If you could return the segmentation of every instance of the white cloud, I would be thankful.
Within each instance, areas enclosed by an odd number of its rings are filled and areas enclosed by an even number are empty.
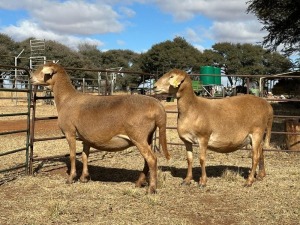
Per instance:
[[[5,33],[12,37],[13,37],[18,41],[22,41],[27,38],[32,37],[39,38],[37,39],[55,40],[65,45],[71,47],[69,48],[77,49],[78,45],[84,43],[93,44],[91,45],[96,45],[100,48],[103,44],[102,42],[96,39],[86,38],[80,38],[75,36],[65,35],[61,35],[49,30],[41,29],[38,24],[28,21],[24,21],[17,25],[19,26],[13,26],[13,25],[3,28],[5,29],[0,30],[0,33]]]
[[[182,22],[193,19],[199,15],[212,20],[212,24],[208,29],[204,30],[204,26],[200,29],[201,24],[199,24],[197,28],[188,28],[185,32],[186,39],[192,42],[197,43],[208,38],[213,41],[218,42],[222,42],[227,41],[235,43],[239,42],[246,43],[244,42],[253,43],[261,41],[266,34],[266,32],[261,31],[262,26],[258,21],[254,15],[246,13],[247,5],[247,0],[189,0],[185,1],[179,0],[155,0],[161,10],[172,15],[177,22]]]
[[[185,32],[185,34],[187,41],[195,43],[201,42],[202,40],[201,38],[194,29],[190,28],[187,28]]]
[[[50,40],[55,40],[75,49],[79,43],[88,43],[96,45],[100,47],[104,44],[99,40],[83,37],[89,35],[120,32],[124,29],[124,25],[119,20],[119,16],[117,12],[113,10],[111,6],[101,1],[91,3],[84,1],[71,1],[47,0],[43,1],[29,0],[2,0],[0,3],[0,8],[15,10],[26,10],[29,16],[30,17],[20,21],[19,20],[17,25],[12,25],[2,28],[0,32],[8,34],[10,36],[14,37],[15,40],[20,41],[30,37],[43,38]]]
[[[130,18],[135,16],[136,14],[137,13],[133,10],[127,7],[120,7],[119,11],[120,9],[120,13],[121,11],[126,17],[130,17]]]
[[[39,7],[39,6],[44,4],[45,2],[33,0],[21,0],[23,1],[15,0],[1,0],[0,3],[0,8],[5,9],[13,10],[20,9],[28,8],[29,6],[33,8],[34,7]]]
[[[99,34],[113,32],[120,32],[123,28],[122,24],[118,20],[118,15],[109,5],[101,4],[92,4],[81,1],[68,1],[57,4],[52,4],[51,7],[46,7],[36,8],[30,13],[36,21],[40,23],[43,28],[52,30],[55,32],[73,34],[87,35],[94,34]]]
[[[203,42],[208,39],[210,43],[227,41],[235,43],[240,42],[244,43],[247,42],[254,43],[261,40],[267,34],[261,31],[261,25],[257,20],[255,16],[246,13],[247,5],[247,0],[91,0],[87,1],[79,0],[45,0],[41,1],[31,0],[0,0],[0,8],[14,10],[26,10],[28,17],[21,21],[16,25],[2,28],[1,32],[12,36],[17,40],[23,40],[30,37],[44,38],[50,40],[55,40],[74,48],[78,43],[87,42],[103,47],[103,43],[100,40],[84,38],[89,35],[93,35],[111,33],[118,33],[123,31],[128,27],[133,27],[132,21],[126,19],[135,17],[136,13],[133,9],[134,3],[141,4],[155,5],[165,13],[173,17],[175,22],[183,24],[186,22],[190,22],[187,28],[182,28],[181,34],[187,41],[201,49],[204,44]],[[200,23],[195,24],[199,17],[201,22],[203,17],[207,24]],[[122,41],[117,45],[123,45]]]
[[[121,40],[117,40],[117,44],[120,46],[124,46],[126,44],[125,41]]]
[[[208,48],[206,48],[201,45],[195,44],[194,47],[200,51],[201,52],[202,52],[206,49]]]
[[[249,16],[245,13],[246,7],[247,9],[246,0],[203,0],[189,0],[185,1],[179,0],[155,0],[155,1],[163,11],[167,12],[172,14],[176,20],[181,21],[188,20],[198,15],[203,15],[208,17],[212,19],[221,20],[223,19],[228,20],[236,20],[236,18],[245,18]]]
[[[267,34],[266,33],[261,31],[260,32],[261,26],[254,21],[249,21],[245,22],[215,22],[211,28],[211,33],[214,34],[214,39],[219,42],[227,42],[252,43],[254,44],[263,39],[263,36]]]

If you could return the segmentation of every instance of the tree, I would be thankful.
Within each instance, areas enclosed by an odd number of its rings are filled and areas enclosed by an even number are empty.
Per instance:
[[[19,63],[20,66],[29,68],[30,67],[30,63],[29,59],[31,55],[30,40],[34,39],[35,38],[32,37],[28,38],[20,42],[18,42],[18,52],[22,51],[24,48],[23,54],[22,52],[22,57]]]
[[[0,34],[0,64],[5,65],[15,65],[14,60],[15,55],[16,57],[17,51],[17,44],[12,38],[5,34]]]
[[[129,68],[133,69],[138,70],[139,66],[139,56],[141,55],[130,50],[108,50],[110,51],[103,52],[101,55],[101,62],[100,66],[103,68],[110,69],[108,68],[122,67],[126,69],[130,69]]]
[[[101,56],[102,54],[100,50],[98,50],[96,45],[91,45],[86,43],[78,46],[79,51],[79,55],[80,54],[83,56],[84,60],[90,61],[93,66],[93,68],[100,68],[101,66]]]
[[[22,71],[18,70],[16,74],[15,71],[15,57],[19,55],[23,49],[20,47],[20,43],[14,41],[12,38],[5,34],[0,34],[0,64],[5,65],[11,65],[10,69],[5,68],[7,69],[0,68],[3,71],[0,71],[0,86],[3,86],[3,78],[10,79],[10,81],[14,88],[15,83],[15,79],[17,75],[17,80],[19,80],[19,82],[23,80],[28,80],[28,76],[23,76],[25,75],[29,75],[24,73],[26,71]],[[17,66],[26,67],[28,68],[27,64],[25,63],[26,59],[24,56],[23,51],[21,55],[22,56],[17,59]]]
[[[184,38],[180,37],[175,37],[172,42],[169,40],[152,46],[150,50],[145,53],[141,55],[141,67],[143,71],[151,73],[160,73],[162,74],[174,68],[183,69],[187,69],[192,68],[193,72],[199,72],[199,67],[202,60],[202,53],[197,49],[187,42]]]
[[[204,51],[203,56],[207,65],[219,64],[220,65],[226,64],[228,68],[228,73],[236,75],[240,74],[245,75],[255,75],[272,74],[285,72],[292,67],[292,63],[290,62],[288,58],[282,55],[277,52],[270,52],[264,49],[260,45],[244,44],[235,44],[226,42],[224,43],[217,43],[212,46],[212,50],[208,50]]]
[[[16,48],[16,44],[11,37],[5,34],[0,34],[0,46],[5,46],[7,50],[12,52],[15,51]]]
[[[45,46],[46,44],[46,54],[47,60],[50,60],[59,61],[59,63],[65,67],[73,68],[77,68],[88,69],[94,68],[93,63],[77,51],[73,50],[66,46],[55,41],[46,41]],[[89,72],[76,70],[72,71],[72,77],[83,78],[97,78],[97,74],[94,72]]]
[[[275,74],[285,72],[291,68],[292,64],[288,58],[282,55],[277,52],[271,52],[264,49],[260,45],[244,44],[222,43],[217,43],[212,46],[212,50],[205,50],[203,54],[206,64],[204,65],[215,65],[217,64],[221,66],[224,64],[227,66],[227,73],[230,75],[264,75]],[[246,79],[237,77],[236,80],[240,80],[244,83]]]
[[[121,67],[122,67],[122,70],[130,71],[134,71],[135,72],[140,71],[140,63],[139,59],[141,55],[130,50],[108,50],[110,51],[103,52],[101,55],[100,66],[104,69],[117,69]],[[127,86],[131,86],[133,84],[135,85],[141,82],[141,77],[137,75],[133,74],[126,73],[122,78],[122,76],[118,76],[117,81],[117,86],[125,90]]]
[[[90,62],[83,57],[83,55],[76,51],[71,49],[68,47],[58,42],[49,40],[46,40],[45,45],[45,51],[44,55],[46,56],[46,60],[49,61],[57,61],[65,67],[84,68],[91,68],[91,62]],[[18,43],[18,51],[20,51],[24,48],[24,53],[23,51],[22,56],[27,59],[26,60],[22,60],[21,64],[23,65],[21,66],[28,66],[29,68],[29,59],[31,55],[30,42],[30,40],[35,39],[31,37],[26,39],[21,42]],[[84,75],[79,76],[84,78]]]
[[[263,29],[268,31],[268,35],[264,37],[263,45],[275,51],[279,45],[283,45],[287,54],[290,54],[294,52],[299,52],[300,48],[300,4],[298,0],[251,0],[247,2],[249,5],[246,12],[254,13],[260,21],[264,26]]]

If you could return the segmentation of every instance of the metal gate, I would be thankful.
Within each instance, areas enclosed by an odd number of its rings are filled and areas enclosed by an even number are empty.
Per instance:
[[[11,149],[0,149],[0,157],[1,165],[4,165],[8,162],[5,160],[5,156],[10,156],[17,160],[6,166],[0,168],[0,174],[2,174],[13,171],[17,171],[19,175],[20,174],[28,174],[29,158],[30,136],[30,114],[31,108],[30,104],[31,100],[31,86],[29,80],[29,70],[26,68],[14,66],[0,65],[1,80],[0,93],[11,93],[11,97],[4,94],[0,95],[1,102],[9,101],[16,106],[22,101],[24,105],[24,110],[21,112],[6,112],[7,106],[3,105],[2,108],[5,112],[0,112],[0,144],[3,140],[3,146],[17,140],[21,138],[25,138],[24,142],[17,146],[15,146]],[[21,118],[20,121],[22,121],[26,124],[24,129],[12,128],[7,127],[4,123],[5,122],[13,121],[9,118]],[[27,75],[23,75],[22,74],[23,78],[17,75],[17,71],[25,71]],[[18,93],[25,93],[25,97],[22,97],[18,96]],[[4,76],[2,74],[8,73],[12,71],[10,75]],[[6,182],[1,179],[0,182]],[[8,179],[14,179],[13,177]],[[17,158],[17,156],[22,158]]]

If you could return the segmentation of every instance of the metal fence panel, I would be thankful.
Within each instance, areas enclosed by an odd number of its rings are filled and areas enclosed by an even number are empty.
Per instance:
[[[8,127],[3,127],[0,131],[0,137],[6,137],[6,142],[13,142],[15,138],[12,135],[18,134],[17,140],[22,133],[25,137],[25,143],[23,143],[19,146],[12,149],[4,149],[0,151],[0,160],[4,160],[3,156],[10,156],[14,157],[13,155],[17,153],[22,153],[23,155],[21,162],[17,162],[12,165],[10,165],[6,168],[1,168],[0,173],[4,173],[15,170],[21,169],[22,173],[28,174],[29,157],[30,135],[30,114],[31,90],[31,86],[29,80],[29,76],[27,76],[27,80],[21,80],[27,83],[24,87],[6,88],[4,87],[0,88],[1,93],[7,92],[14,93],[25,93],[27,97],[18,97],[17,95],[8,97],[3,97],[2,99],[10,100],[15,102],[17,105],[17,101],[22,100],[26,102],[26,112],[16,113],[0,113],[0,125],[2,127],[1,122],[6,120],[10,117],[16,117],[18,116],[25,117],[26,123],[26,129],[15,130],[5,131]],[[25,71],[29,74],[28,68],[18,67],[14,66],[0,65],[0,69],[10,69],[21,70]],[[5,106],[2,107],[5,108]]]

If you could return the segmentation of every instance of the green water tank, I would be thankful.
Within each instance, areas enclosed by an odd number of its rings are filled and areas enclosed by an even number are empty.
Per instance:
[[[216,86],[217,85],[221,85],[221,68],[219,67],[214,67],[214,74],[218,76],[215,76],[214,78]]]
[[[200,69],[200,80],[204,86],[205,85],[215,84],[215,77],[213,75],[215,74],[214,67],[210,66],[201,66]]]

